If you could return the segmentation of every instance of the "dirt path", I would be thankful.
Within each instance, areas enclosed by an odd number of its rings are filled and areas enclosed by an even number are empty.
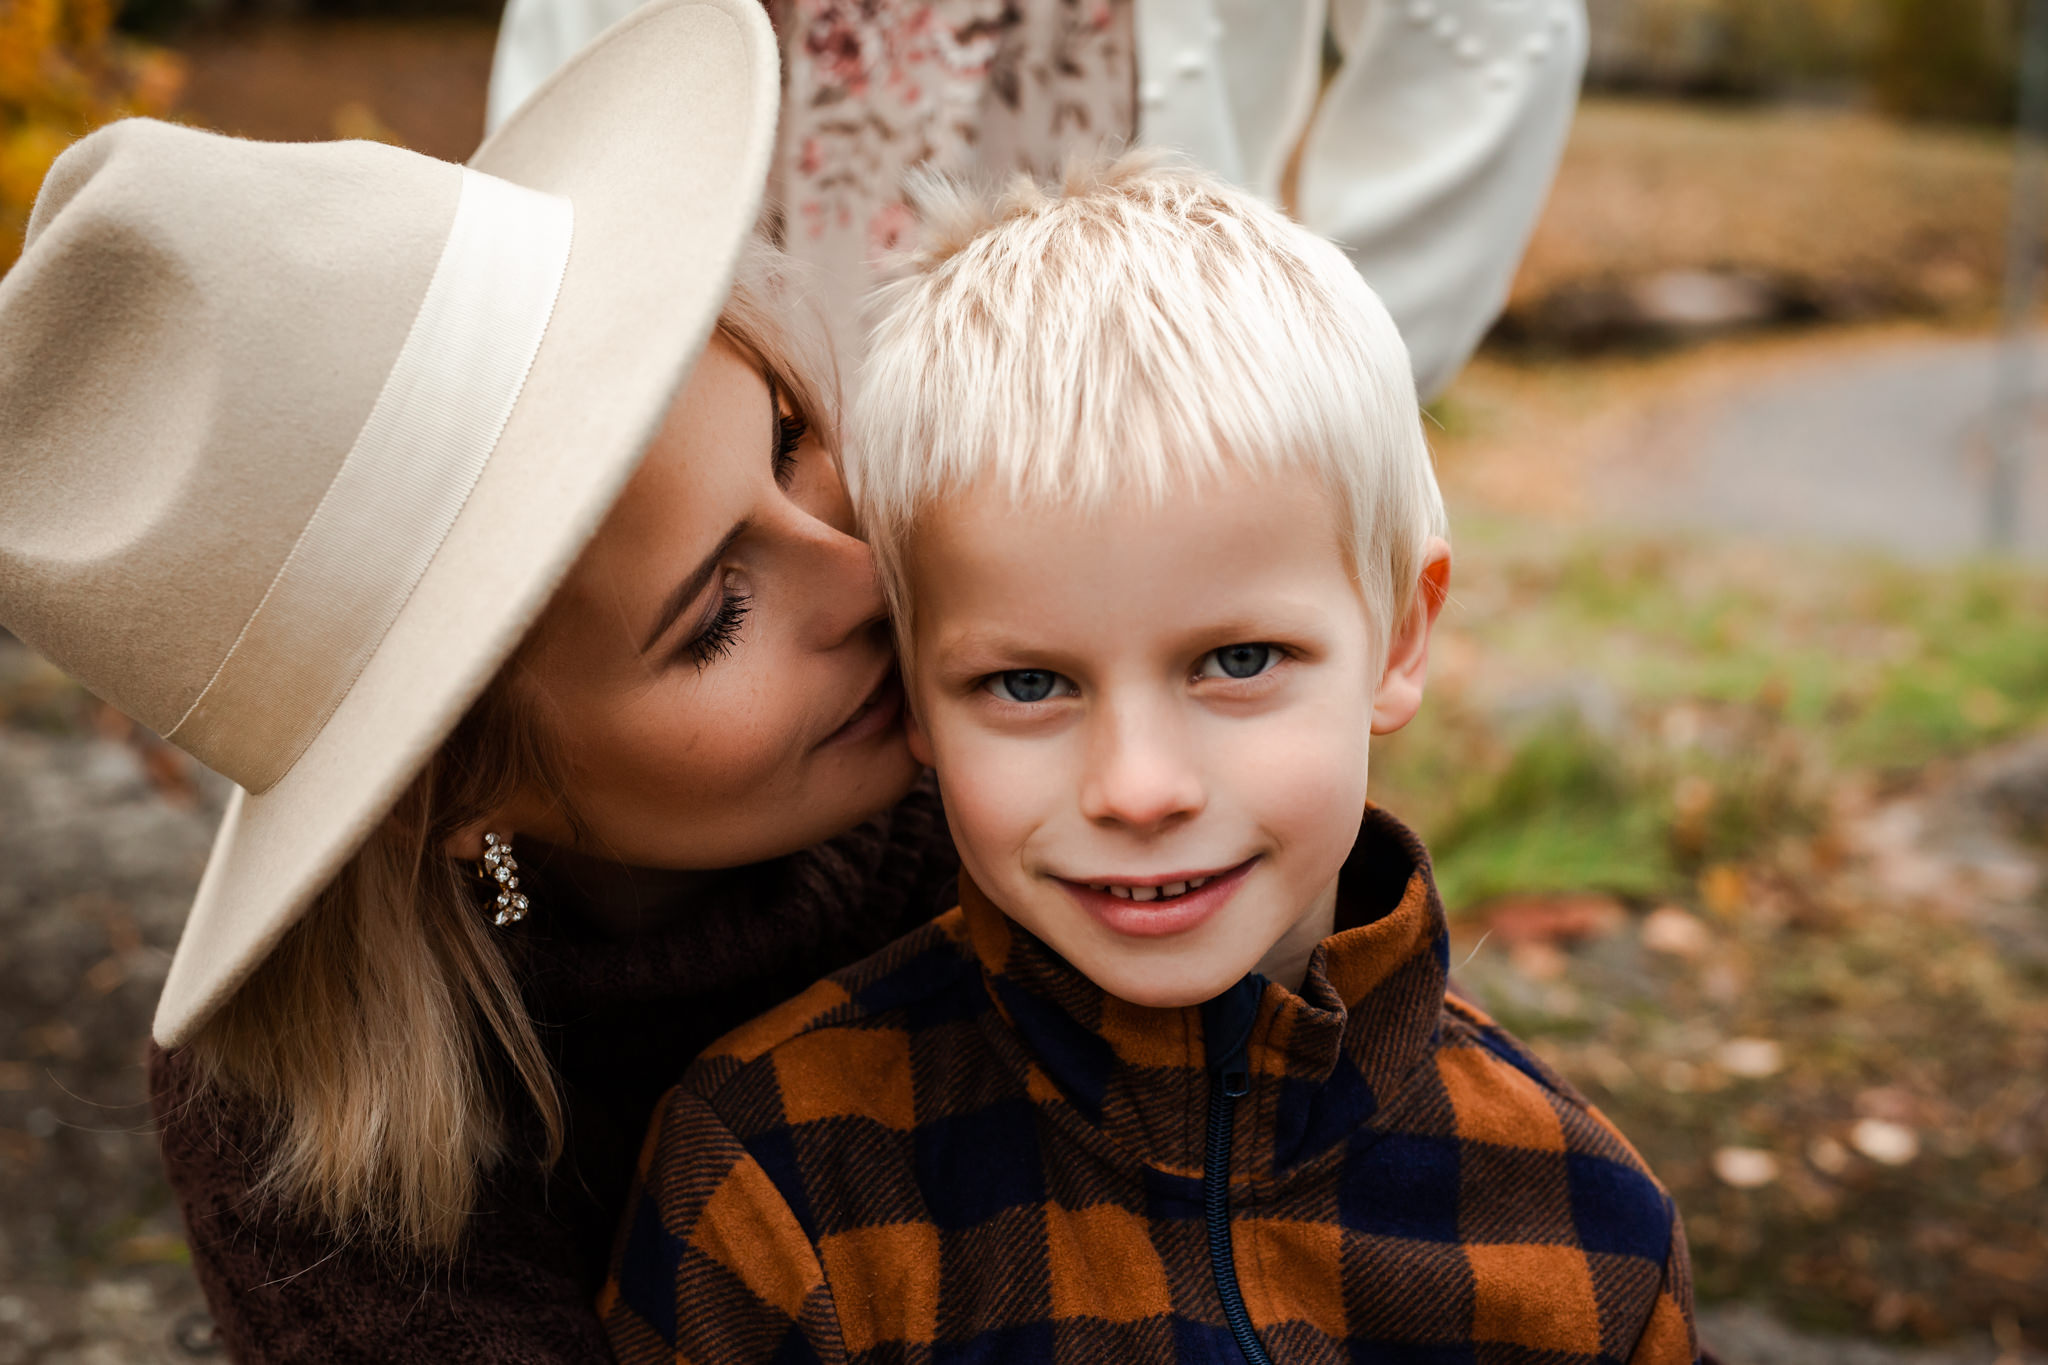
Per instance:
[[[1963,558],[1984,550],[1991,476],[1990,421],[2000,342],[1974,339],[1903,340],[1872,348],[1791,360],[1767,376],[1673,414],[1636,461],[1615,468],[1600,498],[1607,514],[1667,525],[1844,543],[1924,558]],[[2022,554],[2048,559],[2048,410],[2036,397],[2016,521]],[[2031,359],[2037,396],[2048,373],[2048,356],[2037,343]]]
[[[1998,341],[1921,326],[1889,326],[1729,340],[1696,352],[1565,365],[1519,364],[1482,357],[1445,402],[1440,448],[1451,495],[1484,514],[1537,515],[1554,521],[1724,532],[1871,548],[1908,557],[1959,558],[1983,552],[1989,470],[1988,428]],[[2023,556],[2048,558],[2048,343],[2032,357],[2037,380],[2018,521]]]

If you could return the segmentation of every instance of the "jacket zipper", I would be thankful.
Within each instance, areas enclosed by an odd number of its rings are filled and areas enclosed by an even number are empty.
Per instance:
[[[1248,1044],[1266,981],[1255,973],[1201,1007],[1210,1086],[1206,1152],[1203,1173],[1203,1202],[1211,1267],[1226,1322],[1248,1365],[1273,1365],[1246,1311],[1235,1268],[1229,1200],[1229,1180],[1235,1105],[1249,1090]]]

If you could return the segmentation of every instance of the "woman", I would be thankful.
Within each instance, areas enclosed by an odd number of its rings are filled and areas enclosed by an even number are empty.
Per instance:
[[[787,251],[822,270],[827,308],[845,341],[879,253],[893,246],[912,220],[903,192],[907,173],[921,163],[969,176],[1048,175],[1067,157],[1135,141],[1175,148],[1337,241],[1397,318],[1425,398],[1446,389],[1500,312],[1563,152],[1589,44],[1585,0],[763,0],[784,40],[783,112],[771,179]],[[639,0],[505,0],[486,117],[495,127],[549,72]]]
[[[589,1301],[649,1106],[692,1052],[760,1005],[881,944],[938,907],[951,853],[904,744],[880,603],[833,458],[830,393],[783,322],[788,300],[772,258],[747,245],[772,142],[777,76],[772,35],[750,0],[659,0],[568,66],[463,169],[374,144],[266,146],[135,120],[67,151],[43,189],[22,260],[0,296],[0,620],[117,704],[239,783],[158,1006],[152,1088],[199,1275],[230,1352],[239,1360],[602,1360],[607,1356]]]

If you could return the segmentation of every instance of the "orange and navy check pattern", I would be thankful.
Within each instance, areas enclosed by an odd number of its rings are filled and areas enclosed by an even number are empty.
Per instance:
[[[1107,996],[966,886],[959,909],[731,1035],[705,1055],[658,1110],[600,1310],[621,1361],[698,1362],[1240,1362],[1210,1272],[1199,1191],[1208,1093],[1199,1011],[1143,1009]],[[1674,1205],[1608,1122],[1480,1012],[1446,996],[1445,924],[1420,843],[1391,817],[1371,811],[1340,882],[1339,931],[1320,946],[1299,996],[1269,983],[1251,1041],[1252,1090],[1238,1105],[1230,1205],[1238,1276],[1254,1324],[1274,1361],[1461,1365],[1690,1365],[1697,1357],[1685,1245]]]

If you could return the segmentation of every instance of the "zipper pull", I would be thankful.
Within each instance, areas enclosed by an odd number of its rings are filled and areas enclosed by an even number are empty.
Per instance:
[[[1227,1097],[1234,1099],[1244,1096],[1249,1090],[1248,1043],[1256,1021],[1266,981],[1262,975],[1252,972],[1228,990],[1201,1006],[1206,1062],[1213,1079]]]

